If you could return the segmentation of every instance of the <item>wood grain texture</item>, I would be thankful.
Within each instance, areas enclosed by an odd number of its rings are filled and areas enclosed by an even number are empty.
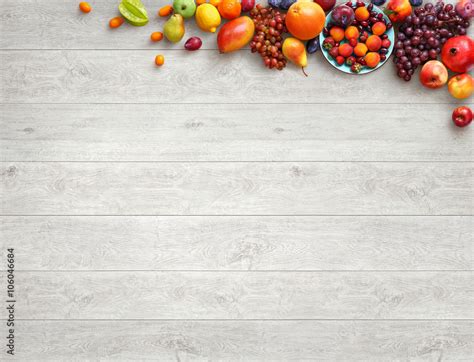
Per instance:
[[[2,85],[0,96],[2,103],[244,103],[310,103],[314,104],[349,103],[366,103],[387,104],[400,103],[435,104],[450,103],[447,108],[452,109],[454,103],[465,103],[450,97],[447,88],[434,92],[415,82],[408,83],[396,77],[393,65],[389,64],[378,71],[359,77],[335,71],[329,63],[321,59],[310,62],[306,70],[310,76],[305,78],[299,68],[291,67],[281,72],[263,69],[258,56],[252,56],[246,49],[223,55],[211,50],[205,50],[185,55],[185,50],[167,51],[166,56],[166,65],[158,69],[153,63],[157,51],[114,51],[110,50],[86,51],[65,50],[59,51],[2,51],[0,53],[0,81]],[[254,114],[254,119],[258,122],[259,116]]]
[[[96,1],[92,3],[93,11],[88,14],[80,13],[77,0],[22,0],[20,1],[3,1],[0,16],[0,48],[5,49],[156,49],[182,49],[184,41],[190,36],[200,36],[203,40],[202,49],[217,49],[216,34],[202,32],[196,25],[194,19],[185,20],[186,35],[180,44],[171,44],[165,40],[158,43],[151,43],[149,37],[152,31],[162,31],[165,19],[156,16],[158,9],[162,6],[170,3],[170,0],[141,0],[148,10],[150,22],[145,27],[136,27],[126,24],[120,28],[112,30],[108,27],[109,20],[119,14],[117,9],[119,1],[113,0]],[[457,0],[448,0],[444,3],[453,3]],[[338,0],[337,3],[345,3],[347,0]],[[267,1],[256,1],[262,3]]]
[[[260,272],[145,272],[131,271],[97,272],[16,272],[17,318],[32,319],[239,319],[473,319],[474,289],[472,285],[472,272]],[[5,272],[1,272],[0,276],[5,280]]]
[[[0,156],[5,161],[242,161],[472,161],[472,133],[449,125],[452,110],[446,105],[371,105],[369,112],[366,105],[342,104],[335,107],[316,107],[312,105],[248,105],[244,107],[240,105],[193,104],[183,105],[130,105],[0,105]]]
[[[37,215],[209,215],[429,215],[472,215],[473,198],[472,163],[448,163],[441,164],[431,163],[2,163],[0,167],[2,212],[6,215],[32,214]]]
[[[259,57],[246,50],[226,55],[217,54],[215,35],[198,32],[193,21],[186,22],[186,37],[196,35],[203,37],[203,49],[193,54],[165,41],[151,44],[149,34],[162,29],[164,20],[155,18],[156,10],[169,0],[143,0],[150,13],[150,24],[142,29],[126,25],[111,32],[106,25],[116,14],[117,0],[92,2],[93,12],[85,16],[77,10],[78,0],[23,0],[1,2],[0,20],[0,186],[0,248],[15,247],[17,296],[16,359],[24,361],[81,360],[202,360],[243,361],[265,360],[370,361],[471,361],[473,353],[473,197],[472,131],[456,129],[450,124],[450,114],[457,103],[445,89],[435,92],[423,88],[416,80],[407,84],[396,77],[392,63],[369,75],[357,78],[337,72],[318,54],[309,58],[308,79],[293,65],[281,72],[264,70]],[[166,65],[158,70],[152,61],[157,53],[165,54]],[[4,290],[5,270],[0,271],[0,289]]]
[[[168,19],[157,16],[158,8],[171,3],[166,0],[142,0],[148,11],[149,23],[142,27],[136,27],[126,23],[118,29],[109,29],[109,20],[114,17],[119,16],[118,5],[120,1],[110,0],[91,2],[93,9],[91,13],[85,14],[79,10],[77,1],[71,0],[51,0],[47,2],[39,0],[23,0],[19,2],[5,2],[2,6],[3,11],[0,16],[2,31],[0,35],[0,48],[5,49],[145,49],[183,49],[184,41],[192,36],[199,36],[203,41],[202,49],[217,49],[216,34],[202,32],[197,26],[194,19],[186,20],[185,25],[186,33],[181,44],[173,44],[165,40],[158,43],[150,42],[150,34],[155,31],[162,31],[164,23]]]
[[[14,246],[17,256],[16,270],[259,270],[472,270],[473,217],[211,217],[0,217],[0,245],[3,249]]]
[[[262,361],[266,360],[279,361],[302,360],[335,361],[470,361],[472,357],[472,321],[466,321],[259,321],[100,321],[20,321],[17,359],[49,361],[53,359],[73,361],[94,360],[139,360],[158,359],[162,361]]]

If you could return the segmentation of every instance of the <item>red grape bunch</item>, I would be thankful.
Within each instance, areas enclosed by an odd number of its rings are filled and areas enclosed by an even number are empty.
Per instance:
[[[429,2],[422,7],[416,8],[412,14],[408,16],[400,27],[395,47],[395,53],[394,62],[396,66],[398,76],[406,81],[410,80],[416,68],[427,61],[437,59],[443,45],[449,38],[458,35],[465,35],[470,24],[468,20],[459,15],[452,4],[445,5],[443,1],[439,1],[435,4]]]
[[[260,4],[258,4],[250,11],[250,15],[255,25],[255,34],[250,44],[250,48],[253,53],[258,52],[261,56],[266,67],[273,69],[282,70],[286,65],[287,61],[282,52],[282,46],[283,40],[282,35],[287,32],[285,25],[285,14],[271,7],[264,7]]]

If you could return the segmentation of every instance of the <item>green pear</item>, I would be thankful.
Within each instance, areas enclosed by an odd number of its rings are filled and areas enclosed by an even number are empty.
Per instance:
[[[166,38],[171,42],[176,43],[180,41],[183,37],[185,33],[184,22],[182,15],[178,14],[174,14],[168,19],[164,25],[163,31]]]
[[[193,16],[196,10],[196,5],[194,0],[174,0],[173,5],[173,7],[174,13],[182,15],[185,19],[190,18]]]

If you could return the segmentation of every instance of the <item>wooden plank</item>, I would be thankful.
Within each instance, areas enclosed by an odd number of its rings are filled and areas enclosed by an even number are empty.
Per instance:
[[[439,360],[456,361],[468,361],[472,359],[472,321],[264,321],[58,321],[20,321],[18,325],[18,335],[17,358],[23,360],[51,360],[52,356],[59,360],[128,360],[157,359],[164,361],[174,360],[185,361],[191,360],[230,361],[274,360],[363,361],[435,361]]]
[[[92,163],[0,163],[2,211],[4,215],[224,215],[471,215],[474,198],[472,190],[472,164],[462,163],[253,163]]]
[[[473,134],[450,125],[451,105],[372,105],[368,119],[367,105],[342,104],[335,107],[317,107],[317,113],[314,105],[299,105],[295,107],[284,105],[218,105],[212,104],[164,105],[4,105],[0,106],[0,150],[3,160],[13,161],[257,161],[472,161]]]
[[[173,44],[165,40],[158,43],[150,42],[150,34],[155,31],[162,31],[167,18],[158,18],[157,13],[160,7],[173,2],[168,0],[142,0],[149,13],[149,23],[142,27],[135,27],[126,23],[118,29],[109,29],[109,19],[120,15],[118,8],[119,1],[112,0],[91,2],[93,9],[90,14],[83,14],[78,8],[78,1],[53,0],[46,2],[39,0],[21,0],[23,1],[2,4],[0,43],[0,49],[156,49],[183,49],[184,41],[192,36],[199,36],[203,41],[202,49],[217,49],[216,34],[202,32],[195,23],[194,19],[186,20],[185,25],[186,33],[181,44]]]
[[[166,65],[158,69],[154,64],[154,58],[157,52],[152,50],[135,51],[80,51],[68,50],[64,51],[0,51],[0,81],[2,85],[0,96],[2,103],[237,103],[300,103],[323,104],[325,108],[335,107],[334,103],[376,104],[411,103],[423,104],[462,103],[450,97],[446,88],[435,92],[414,81],[408,84],[397,78],[392,64],[370,74],[355,78],[351,75],[335,71],[327,61],[311,61],[306,70],[309,75],[306,79],[299,68],[292,66],[283,72],[263,70],[258,56],[253,56],[245,50],[223,55],[216,51],[204,50],[184,56],[185,50],[166,51]],[[319,110],[316,106],[314,110],[315,117]],[[453,104],[445,106],[449,109],[454,108]],[[258,122],[259,117],[256,113],[254,120]]]
[[[16,248],[16,270],[260,270],[472,270],[473,217],[211,217],[0,217],[1,249]],[[48,250],[38,254],[37,250]]]
[[[92,1],[93,11],[85,15],[78,10],[78,1],[68,0],[50,0],[46,2],[42,0],[22,0],[20,1],[4,1],[0,15],[0,49],[157,49],[168,49],[173,48],[182,49],[184,41],[190,36],[200,36],[203,40],[203,49],[216,49],[216,35],[200,31],[192,19],[185,21],[186,33],[184,39],[180,44],[173,45],[164,40],[158,43],[151,43],[149,39],[151,32],[162,30],[165,19],[156,16],[157,10],[164,5],[173,2],[169,0],[142,0],[148,11],[150,23],[143,27],[134,27],[125,23],[120,29],[110,30],[108,24],[110,18],[119,15],[117,8],[119,1],[113,0]],[[448,0],[444,3],[456,3],[456,0]],[[338,0],[339,3],[345,3],[345,0]]]
[[[17,271],[15,275],[17,308],[17,318],[30,319],[283,319],[470,319],[474,317],[472,307],[473,301],[472,272],[287,272],[141,272],[137,271],[89,272],[25,272]],[[0,276],[5,280],[5,272],[1,272]]]

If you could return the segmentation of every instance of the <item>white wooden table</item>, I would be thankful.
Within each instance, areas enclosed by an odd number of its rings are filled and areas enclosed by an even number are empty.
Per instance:
[[[76,0],[0,0],[0,106],[2,297],[5,289],[5,248],[15,248],[17,301],[15,353],[18,360],[303,360],[472,360],[473,281],[472,277],[473,205],[472,129],[457,129],[450,123],[451,111],[459,104],[444,90],[425,90],[415,78],[409,84],[397,78],[391,62],[373,74],[357,77],[335,72],[320,54],[310,56],[307,78],[293,65],[280,72],[264,69],[258,56],[244,50],[222,56],[217,52],[214,35],[199,33],[192,21],[187,23],[187,36],[201,35],[205,45],[195,54],[163,42],[150,44],[149,33],[160,30],[164,21],[153,16],[165,0],[144,0],[152,16],[149,26],[136,28],[127,25],[109,31],[108,20],[116,15],[118,1],[91,1],[94,10],[86,16],[78,11]],[[155,68],[154,55],[165,54],[165,67]],[[2,340],[8,330],[2,322]]]

